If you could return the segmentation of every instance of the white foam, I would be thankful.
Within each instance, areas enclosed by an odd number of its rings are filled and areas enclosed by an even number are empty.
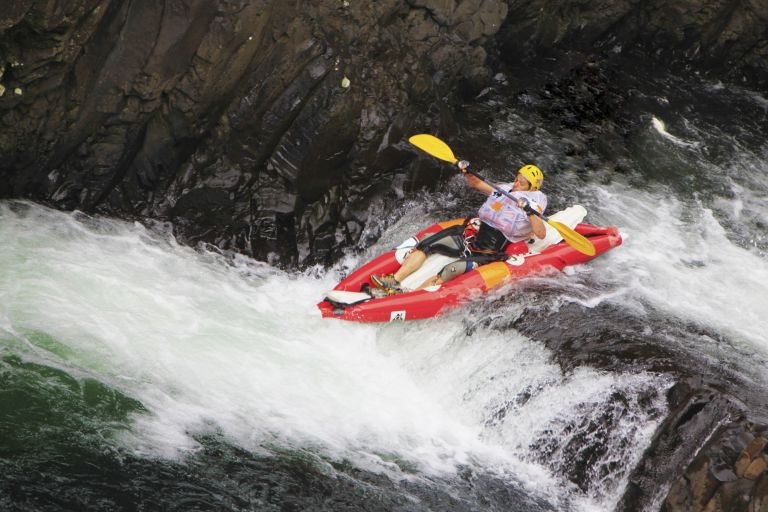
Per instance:
[[[680,146],[689,147],[698,147],[700,144],[700,142],[695,142],[688,141],[671,134],[667,131],[665,123],[659,119],[652,115],[652,125],[655,130],[666,139]]]
[[[272,444],[312,448],[331,457],[345,458],[367,468],[405,476],[392,461],[392,455],[428,474],[452,473],[461,464],[472,464],[520,482],[555,501],[570,500],[571,486],[527,451],[531,418],[537,417],[541,428],[581,414],[583,398],[595,403],[607,400],[612,389],[659,385],[654,376],[621,377],[583,370],[578,377],[563,375],[542,346],[517,334],[483,329],[469,336],[465,328],[472,312],[464,311],[437,320],[393,325],[364,325],[319,318],[308,312],[337,278],[335,271],[290,274],[241,258],[229,264],[216,254],[194,251],[133,224],[106,220],[87,220],[33,206],[22,215],[0,204],[0,238],[10,241],[0,247],[0,315],[19,336],[42,330],[68,350],[47,355],[73,374],[88,374],[141,401],[149,413],[137,415],[123,442],[141,454],[176,457],[196,448],[195,433],[219,432],[233,442],[254,452]],[[542,385],[536,402],[498,424],[491,421],[504,400],[512,400],[522,389]],[[634,433],[622,450],[640,454],[646,439]],[[618,495],[616,481],[588,502]],[[36,357],[33,349],[24,357]]]
[[[768,328],[768,262],[759,252],[740,247],[729,240],[725,229],[714,216],[712,210],[697,202],[683,202],[661,189],[642,191],[616,185],[596,190],[601,194],[599,200],[606,216],[614,220],[623,232],[629,235],[621,248],[594,262],[604,272],[612,274],[615,281],[624,283],[624,306],[631,307],[634,300],[637,312],[645,309],[640,302],[652,304],[660,310],[727,334],[737,343],[751,351],[758,350],[768,357],[768,346],[764,334]]]

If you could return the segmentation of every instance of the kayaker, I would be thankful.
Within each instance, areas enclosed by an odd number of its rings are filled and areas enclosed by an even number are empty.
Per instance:
[[[501,184],[499,187],[510,192],[515,201],[500,193],[487,183],[467,172],[470,163],[463,160],[456,163],[469,185],[489,196],[478,212],[479,228],[467,237],[465,226],[453,226],[421,240],[406,257],[401,266],[394,274],[380,275],[371,275],[371,281],[373,285],[390,293],[402,292],[401,282],[421,267],[431,253],[436,253],[458,258],[458,261],[448,264],[436,275],[421,284],[419,288],[443,283],[481,264],[500,259],[506,259],[508,254],[527,252],[525,241],[534,236],[540,239],[546,235],[545,222],[534,213],[534,209],[542,214],[547,205],[547,197],[540,189],[543,182],[543,173],[537,166],[529,164],[519,168],[514,182]],[[509,244],[517,244],[514,248]]]

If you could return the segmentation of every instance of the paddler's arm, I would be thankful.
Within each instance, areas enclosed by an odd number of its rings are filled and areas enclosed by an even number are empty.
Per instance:
[[[528,218],[531,224],[533,233],[538,239],[543,239],[546,235],[546,229],[544,221],[539,217],[535,215],[529,215]]]
[[[464,176],[468,184],[473,188],[481,192],[485,195],[490,195],[494,190],[492,186],[470,173],[466,172],[469,166],[469,162],[465,160],[460,160],[462,161],[457,162],[457,166]]]
[[[543,239],[546,235],[546,228],[544,220],[539,216],[534,213],[533,208],[539,213],[543,213],[542,207],[535,201],[524,198],[520,198],[518,201],[518,207],[520,207],[526,215],[531,225],[533,234],[539,239]]]

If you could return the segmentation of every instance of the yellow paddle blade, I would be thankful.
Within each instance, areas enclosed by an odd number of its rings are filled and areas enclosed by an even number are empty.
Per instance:
[[[433,156],[442,160],[455,164],[457,159],[448,145],[437,137],[427,134],[420,134],[409,137],[409,142],[420,149]]]
[[[589,256],[593,256],[596,254],[596,250],[593,244],[587,238],[561,223],[553,220],[547,219],[546,222],[558,231],[565,241],[572,247],[578,251]]]

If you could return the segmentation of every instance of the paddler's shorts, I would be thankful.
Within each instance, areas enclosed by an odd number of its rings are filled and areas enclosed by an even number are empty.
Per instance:
[[[441,254],[447,256],[459,258],[470,254],[465,242],[463,233],[464,227],[460,225],[456,225],[442,230],[421,240],[415,247],[423,252],[428,256],[432,254]]]

